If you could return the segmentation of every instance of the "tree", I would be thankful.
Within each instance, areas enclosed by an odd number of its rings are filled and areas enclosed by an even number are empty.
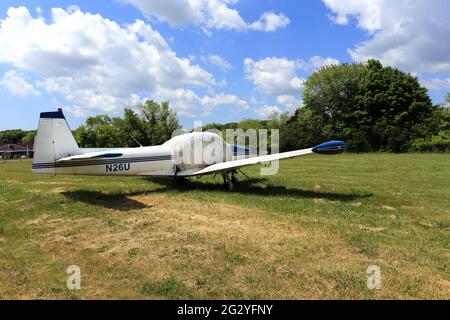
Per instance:
[[[31,131],[28,131],[24,137],[22,138],[21,142],[24,143],[34,143],[34,140],[37,134],[37,131],[35,130]]]
[[[346,140],[351,150],[366,148],[368,143],[360,133],[349,129],[358,126],[364,126],[365,112],[357,109],[359,93],[359,85],[366,71],[366,66],[363,64],[343,64],[325,67],[311,75],[305,83],[304,97],[304,110],[300,108],[289,122],[291,127],[290,131],[294,131],[301,132],[304,137],[301,141],[302,146],[318,144],[326,140],[335,139],[342,139]],[[302,126],[302,128],[296,128],[296,126]]]
[[[318,144],[328,139],[321,130],[321,126],[317,125],[318,118],[313,116],[313,111],[308,108],[297,109],[295,114],[291,119],[287,121],[285,126],[281,128],[280,139],[280,150],[284,152],[289,151],[307,148]]]
[[[366,113],[365,117],[367,126],[364,129],[370,145],[373,150],[381,150],[399,152],[405,152],[411,147],[410,142],[421,136],[427,120],[431,115],[433,111],[433,106],[430,98],[425,88],[421,87],[417,78],[390,67],[383,67],[379,61],[371,60],[366,64],[366,71],[359,85],[360,96],[358,96],[358,109],[362,110]]]
[[[305,111],[298,111],[290,122],[291,130],[304,135],[303,140],[312,144],[331,139],[342,139],[346,141],[350,150],[355,151],[386,151],[403,152],[409,149],[413,140],[422,137],[426,132],[427,120],[433,112],[433,106],[425,88],[421,87],[417,78],[390,67],[383,67],[378,60],[370,60],[364,64],[348,64],[328,66],[312,74],[305,83],[304,98]],[[303,122],[299,120],[300,115],[304,117]],[[303,128],[294,128],[299,125]]]
[[[108,148],[119,147],[123,146],[123,140],[118,127],[113,125],[113,120],[109,116],[105,115],[98,115],[100,116],[90,117],[86,120],[86,124],[79,127],[76,131],[75,136],[81,147],[96,148]]]
[[[38,131],[34,130],[28,131],[24,131],[20,129],[16,129],[14,130],[10,130],[0,131],[0,143],[30,143],[34,143],[34,139]]]
[[[84,125],[80,126],[76,131],[75,135],[78,142],[81,147],[101,148],[128,147],[134,147],[138,146],[135,139],[144,145],[148,146],[161,144],[170,139],[173,131],[181,128],[177,118],[176,113],[171,110],[167,102],[159,104],[148,99],[146,102],[138,106],[139,114],[130,109],[125,109],[123,118],[118,117],[112,118],[106,115],[101,115],[93,117],[89,117]]]
[[[145,120],[138,115],[134,110],[130,109],[124,109],[124,118],[112,118],[112,125],[115,126],[118,130],[119,137],[117,138],[122,142],[122,146],[127,147],[135,147],[139,146],[135,139],[140,143],[146,145],[152,145],[151,142],[147,138],[147,130]]]
[[[426,134],[424,138],[418,138],[413,141],[412,146],[412,151],[429,152],[441,152],[450,151],[450,109],[444,105],[440,106],[435,106],[432,114],[430,118],[428,119],[426,129]]]
[[[170,139],[174,131],[181,128],[181,127],[178,121],[176,113],[170,109],[168,102],[158,103],[152,100],[146,100],[144,103],[139,105],[138,108],[142,115],[145,121],[146,141],[150,145],[156,145],[161,144]]]
[[[9,130],[1,131],[0,134],[0,143],[21,143],[23,138],[27,135],[27,132],[20,129],[17,129],[13,130]]]

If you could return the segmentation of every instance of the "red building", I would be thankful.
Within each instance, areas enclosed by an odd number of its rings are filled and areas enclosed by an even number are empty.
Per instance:
[[[13,143],[0,143],[0,157],[3,159],[13,159],[28,158],[32,158],[34,153],[33,150],[33,144],[29,143],[19,143],[17,144]]]

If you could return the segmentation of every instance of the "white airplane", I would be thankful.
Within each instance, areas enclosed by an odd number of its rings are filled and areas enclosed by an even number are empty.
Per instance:
[[[68,125],[62,110],[58,108],[58,112],[41,112],[38,130],[34,145],[34,157],[31,172],[40,174],[71,175],[139,176],[144,176],[184,178],[214,174],[222,174],[224,181],[224,186],[231,191],[237,183],[236,175],[242,167],[259,164],[266,164],[276,160],[292,158],[314,153],[323,154],[340,154],[346,150],[346,144],[341,141],[333,141],[325,143],[313,148],[283,153],[260,156],[255,156],[251,150],[241,146],[228,144],[219,135],[208,132],[195,132],[174,137],[162,145],[145,147],[131,148],[85,149],[78,146]],[[196,157],[201,161],[194,161]],[[205,160],[204,154],[208,155]]]

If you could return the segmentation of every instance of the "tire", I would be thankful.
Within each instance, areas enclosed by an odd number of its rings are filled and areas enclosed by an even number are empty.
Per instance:
[[[188,182],[186,178],[180,177],[182,178],[176,178],[175,181],[175,185],[179,187],[182,187],[187,186]]]
[[[227,190],[229,191],[233,191],[234,189],[235,184],[234,184],[232,180],[231,179],[228,183],[228,187]]]

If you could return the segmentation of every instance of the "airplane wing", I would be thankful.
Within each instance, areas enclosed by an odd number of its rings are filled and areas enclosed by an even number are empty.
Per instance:
[[[56,160],[56,162],[67,162],[79,160],[86,160],[104,158],[117,158],[122,156],[123,154],[122,153],[111,151],[113,152],[107,152],[103,151],[101,152],[92,152],[79,155],[72,156]]]
[[[314,153],[321,154],[330,155],[342,153],[346,151],[346,146],[344,142],[340,141],[332,141],[320,145],[314,148],[300,150],[289,152],[256,157],[226,162],[215,164],[199,170],[191,170],[178,173],[178,176],[183,177],[204,175],[219,172],[229,171],[251,165],[268,163],[272,161],[293,158]]]

